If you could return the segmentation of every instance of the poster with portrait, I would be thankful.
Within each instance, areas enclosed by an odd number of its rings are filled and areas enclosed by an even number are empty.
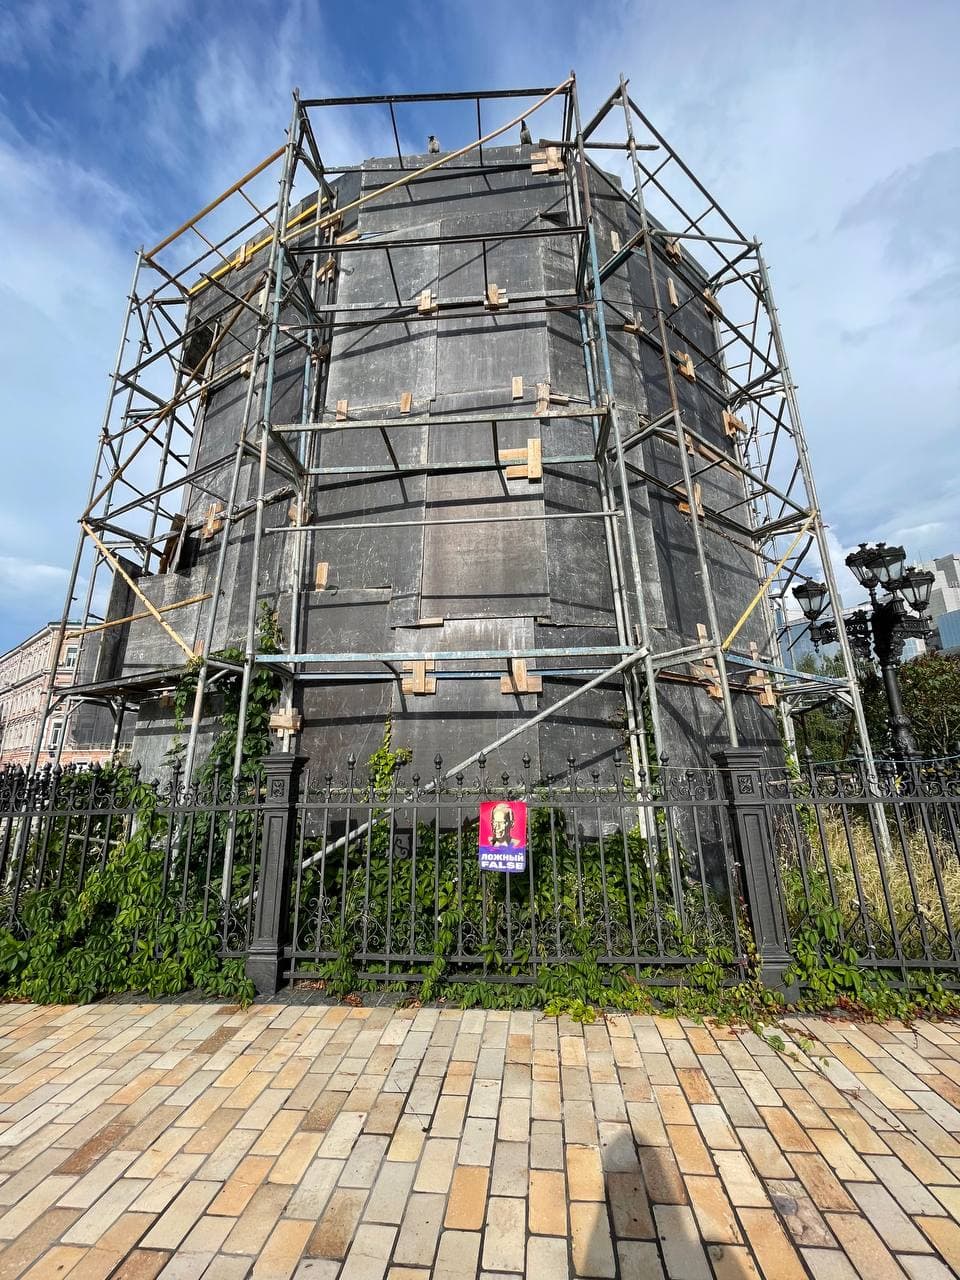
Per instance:
[[[507,872],[521,872],[526,869],[527,835],[527,807],[525,801],[503,800],[481,802],[479,817],[479,860],[481,870]]]

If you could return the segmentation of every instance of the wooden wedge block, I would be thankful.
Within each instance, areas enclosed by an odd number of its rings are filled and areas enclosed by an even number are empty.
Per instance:
[[[325,562],[321,561],[316,563],[315,570],[314,589],[318,591],[324,590],[327,585],[329,573],[329,562]]]
[[[560,171],[564,168],[559,147],[549,146],[542,150],[531,153],[531,173],[551,173]]]
[[[703,293],[704,304],[707,312],[717,316],[722,316],[722,309],[716,295],[708,288],[704,288]]]
[[[407,673],[401,681],[402,692],[418,696],[426,696],[435,694],[437,687],[436,677],[427,674],[435,668],[435,660],[425,660],[408,662],[402,664],[401,670]]]
[[[501,677],[501,695],[507,695],[533,693],[542,693],[542,677],[528,672],[526,659],[509,659],[510,674]]]
[[[269,725],[270,730],[274,732],[299,732],[302,725],[302,717],[298,711],[292,709],[274,713],[270,716]]]
[[[319,281],[325,279],[335,271],[336,267],[336,258],[331,255],[317,268],[316,277]]]
[[[223,503],[215,502],[207,507],[201,535],[204,540],[211,538],[223,528]]]
[[[485,307],[490,310],[496,310],[508,304],[508,298],[505,289],[504,289],[492,283],[488,285],[484,302]]]
[[[696,381],[696,373],[694,363],[690,354],[686,352],[677,350],[674,354],[677,361],[678,373],[689,381],[693,382]]]
[[[412,407],[412,392],[406,391],[400,395],[400,405],[399,412],[402,414],[410,414]]]
[[[683,256],[680,244],[679,239],[675,238],[667,238],[664,243],[664,247],[666,255],[676,262],[682,261]]]
[[[724,431],[728,437],[735,438],[738,432],[749,434],[749,426],[732,413],[724,409],[722,416]]]
[[[666,288],[669,304],[675,308],[679,306],[679,301],[676,288],[675,283],[672,277],[667,277],[666,284]]]
[[[360,233],[358,227],[336,236],[335,241],[337,245],[350,243],[360,238]]]
[[[524,390],[523,380],[522,376],[514,376],[512,379],[512,400],[519,400],[523,398]]]
[[[433,314],[437,308],[431,289],[425,289],[420,294],[418,298],[418,314],[426,316]]]
[[[347,420],[348,414],[348,399],[339,399],[336,404],[336,421],[343,421]]]
[[[541,416],[547,413],[549,409],[550,393],[550,386],[549,382],[538,382],[537,389],[536,414]]]

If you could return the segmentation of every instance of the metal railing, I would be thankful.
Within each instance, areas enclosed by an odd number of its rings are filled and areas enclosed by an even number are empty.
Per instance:
[[[788,772],[764,767],[760,753],[740,748],[717,757],[717,767],[690,771],[661,766],[653,782],[638,789],[618,757],[601,767],[537,781],[527,757],[518,775],[501,772],[482,756],[470,773],[447,778],[438,756],[433,776],[370,776],[351,759],[340,773],[305,769],[295,756],[273,755],[238,788],[214,775],[199,787],[185,788],[175,766],[163,784],[143,781],[135,768],[8,770],[0,772],[0,908],[6,928],[23,936],[34,894],[70,899],[138,836],[169,902],[216,921],[222,956],[243,956],[259,990],[274,990],[285,980],[329,978],[339,964],[361,982],[409,986],[442,969],[445,982],[561,983],[564,966],[589,964],[633,982],[673,984],[704,959],[725,966],[731,980],[746,972],[751,941],[770,985],[784,985],[798,941],[831,959],[884,970],[895,980],[908,982],[911,971],[935,969],[947,985],[960,985],[960,772],[955,761],[882,766],[874,786],[863,764]],[[527,825],[523,870],[482,870],[477,847],[479,806],[490,800],[525,802]]]

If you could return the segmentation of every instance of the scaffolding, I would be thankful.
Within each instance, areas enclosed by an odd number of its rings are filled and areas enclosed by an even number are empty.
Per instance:
[[[792,743],[792,714],[828,697],[847,706],[871,774],[870,747],[796,397],[761,244],[743,233],[631,98],[625,78],[584,124],[574,73],[555,87],[478,92],[311,99],[295,94],[287,141],[160,243],[138,253],[60,629],[91,645],[132,620],[149,619],[177,647],[177,663],[102,679],[88,662],[87,677],[68,691],[47,687],[43,720],[62,702],[107,706],[117,725],[143,700],[174,689],[187,669],[197,673],[183,773],[194,776],[205,696],[228,671],[240,677],[240,709],[233,773],[238,777],[251,686],[264,663],[283,679],[282,747],[296,750],[298,693],[304,686],[352,680],[527,679],[526,667],[582,681],[572,694],[484,748],[499,745],[606,680],[622,681],[631,766],[636,780],[647,778],[664,748],[659,703],[666,682],[685,682],[721,707],[727,741],[738,745],[735,697],[748,694],[778,711],[784,736]],[[444,463],[399,464],[387,436],[428,422],[406,402],[388,417],[325,399],[331,352],[337,334],[448,316],[493,324],[506,307],[511,314],[567,314],[578,324],[588,396],[581,403],[538,386],[536,403],[429,415],[429,424],[494,425],[568,419],[590,426],[594,445],[587,453],[520,459],[498,453],[457,462],[456,470],[591,464],[596,470],[597,510],[467,515],[461,522],[590,520],[602,531],[617,644],[349,652],[305,650],[300,606],[310,537],[318,532],[435,525],[435,520],[324,521],[321,484],[441,473]],[[547,118],[557,133],[524,150],[523,164],[564,184],[568,217],[518,230],[482,228],[455,239],[475,249],[483,266],[483,294],[478,296],[403,295],[393,258],[405,248],[451,243],[438,233],[403,237],[349,230],[361,208],[447,173],[496,171],[492,143]],[[664,645],[647,616],[633,493],[642,486],[667,494],[689,521],[705,621],[688,643]],[[362,166],[326,166],[317,144],[319,115],[343,107],[388,113],[397,160],[374,188],[345,201],[340,179]],[[812,573],[825,577],[838,625],[843,674],[835,679],[797,671],[781,655],[789,588]],[[505,295],[488,273],[488,254],[511,238],[562,244],[574,268],[564,287]],[[192,523],[186,499],[207,501],[200,534],[220,540],[204,591],[161,605],[152,600],[145,583],[176,561]],[[290,582],[289,652],[269,656],[257,651],[257,607],[262,558],[273,538],[293,540],[284,561]],[[241,661],[218,658],[215,643],[233,530],[249,539],[252,561]],[[402,152],[397,108],[453,108],[459,126],[470,111],[476,134],[454,151],[414,158]],[[755,564],[757,592],[733,628],[721,626],[708,539],[724,539]],[[618,406],[612,335],[659,365],[659,403],[638,416]],[[344,305],[336,290],[344,254],[384,253],[395,296],[388,303]],[[198,447],[206,403],[228,381],[244,387],[237,439],[221,457],[204,457]],[[380,429],[393,459],[387,467],[324,466],[319,443],[326,433]],[[724,433],[720,444],[687,420],[683,392],[692,383],[711,401]],[[602,252],[600,201],[618,203],[634,233]],[[625,308],[616,280],[640,264],[650,305],[643,315]],[[276,390],[278,368],[302,370],[302,410],[293,422]],[[733,499],[718,508],[703,493],[720,472],[735,482]],[[684,320],[693,307],[708,317],[713,340],[698,346]],[[737,645],[746,620],[763,618],[765,644]],[[184,608],[202,618],[199,642],[185,639],[177,617]],[[249,462],[256,470],[255,498],[241,499],[241,473]],[[483,112],[512,115],[484,132]],[[291,517],[270,523],[265,515],[286,503]],[[273,178],[277,197],[265,204],[259,190]]]

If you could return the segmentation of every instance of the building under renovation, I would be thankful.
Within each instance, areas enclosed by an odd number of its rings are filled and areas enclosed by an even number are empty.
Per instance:
[[[296,97],[285,143],[156,247],[139,254],[64,617],[81,616],[80,681],[66,693],[50,686],[47,714],[91,704],[111,712],[150,774],[175,752],[191,775],[218,728],[223,687],[238,695],[241,734],[259,669],[270,668],[283,689],[270,717],[276,748],[306,755],[321,771],[368,758],[389,724],[424,777],[488,753],[500,773],[528,755],[535,778],[595,767],[620,750],[638,778],[661,757],[692,767],[725,745],[759,745],[775,763],[795,709],[837,696],[863,724],[846,640],[847,676],[833,681],[798,673],[780,656],[780,600],[809,571],[834,586],[798,410],[761,248],[718,204],[619,83],[606,101],[582,108],[574,75],[554,88],[316,100]],[[373,112],[396,149],[371,159],[323,155],[326,112]],[[437,131],[417,154],[403,140],[426,117]],[[263,652],[264,606],[279,627],[278,652]],[[187,711],[172,696],[192,672]]]

